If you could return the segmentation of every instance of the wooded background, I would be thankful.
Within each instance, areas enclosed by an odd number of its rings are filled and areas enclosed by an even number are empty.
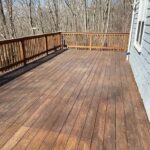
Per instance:
[[[0,39],[6,39],[19,37],[38,34],[55,32],[59,31],[76,32],[129,32],[131,21],[132,10],[132,6],[133,0],[0,0]]]

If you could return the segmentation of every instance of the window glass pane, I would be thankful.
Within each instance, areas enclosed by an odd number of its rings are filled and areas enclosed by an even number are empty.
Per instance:
[[[137,38],[136,40],[138,43],[140,34],[141,25],[141,21],[139,21],[138,25]]]
[[[140,33],[140,39],[139,44],[141,45],[143,34],[144,26],[144,22],[143,20],[141,27],[141,33],[140,31],[141,35]]]

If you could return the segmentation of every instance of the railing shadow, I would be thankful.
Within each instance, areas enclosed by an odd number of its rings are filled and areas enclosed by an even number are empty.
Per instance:
[[[62,53],[66,51],[67,50],[69,49],[65,48],[64,49],[58,50],[53,52],[48,55],[43,57],[28,64],[12,71],[5,74],[1,76],[0,77],[0,86],[1,86],[11,81],[12,80],[13,80],[18,77],[27,72],[33,69],[46,62]]]

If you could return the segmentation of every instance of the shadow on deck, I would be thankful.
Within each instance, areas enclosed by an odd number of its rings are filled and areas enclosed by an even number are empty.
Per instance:
[[[125,150],[129,149],[142,150],[148,150],[150,146],[150,131],[149,124],[142,101],[137,89],[130,66],[125,60],[125,52],[101,51],[68,50],[54,58],[27,72],[15,79],[0,87],[0,148],[5,149],[56,149],[60,150],[67,149],[94,149],[107,149],[109,150],[114,149]]]
[[[63,50],[55,51],[46,56],[42,57],[40,58],[42,59],[37,59],[37,60],[30,63],[25,66],[23,66],[19,68],[5,74],[1,76],[0,77],[0,86],[1,86],[7,83],[23,74],[35,68],[36,67],[37,67],[42,64],[50,60],[63,52],[67,50],[68,49],[61,49]]]

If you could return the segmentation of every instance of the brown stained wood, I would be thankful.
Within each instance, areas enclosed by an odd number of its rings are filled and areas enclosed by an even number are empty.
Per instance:
[[[81,79],[80,84],[80,86],[77,86],[77,87],[74,91],[70,98],[69,102],[71,103],[65,107],[62,112],[62,115],[60,116],[58,122],[53,125],[52,130],[53,131],[53,130],[57,131],[55,135],[53,132],[52,132],[48,133],[48,134],[44,140],[40,148],[41,149],[49,149],[49,147],[50,146],[51,148],[54,143],[65,122],[68,122],[66,121],[70,118],[68,118],[71,114],[72,110],[74,110],[74,112],[77,108],[79,104],[79,107],[82,103],[82,101],[76,101],[79,96],[81,96],[78,94],[83,92],[81,91],[82,89],[85,85],[87,80],[88,80],[88,76],[83,76],[83,79]],[[89,69],[89,72],[85,72],[87,75],[90,72],[91,72],[92,68],[92,66],[91,65],[92,63],[90,64],[86,63],[86,66],[87,64],[91,66],[90,68],[89,66],[86,67],[89,67],[90,71]],[[73,102],[74,104],[71,110],[70,109],[67,108],[70,108],[71,105],[69,105]],[[68,113],[67,118],[66,116],[66,112],[68,112],[69,109],[69,115]],[[49,144],[50,142],[49,146],[46,143],[48,142]],[[60,124],[63,124],[61,127]]]
[[[130,78],[127,78],[127,82],[130,83],[132,83],[130,87],[129,87],[131,99],[132,100],[132,104],[135,109],[134,108],[134,112],[136,119],[136,126],[139,138],[141,139],[140,144],[141,144],[141,148],[145,150],[148,150],[149,149],[149,145],[145,144],[150,141],[150,137],[148,136],[150,132],[148,132],[146,131],[150,128],[147,125],[147,118],[145,118],[145,112],[143,110],[143,104],[140,102],[142,101],[140,97],[139,93],[136,92],[137,88],[135,85],[135,80],[134,82],[133,75],[128,73],[132,70],[130,70],[129,66],[126,65],[125,70],[126,75],[129,74],[130,76]],[[140,114],[138,113],[139,109],[141,113]],[[132,88],[132,93],[131,91]],[[134,89],[136,90],[133,90]]]
[[[107,101],[106,115],[105,122],[104,135],[103,144],[103,148],[107,150],[107,149],[112,150],[116,149],[115,148],[115,142],[116,138],[115,140],[116,128],[115,123],[116,119],[115,108],[115,100],[117,92],[117,88],[119,88],[115,86],[115,76],[110,76],[114,73],[115,73],[116,66],[116,62],[114,53],[112,51],[110,54],[111,58],[110,63],[111,65],[109,67],[110,72],[109,77],[109,83]],[[112,64],[113,62],[113,66]]]
[[[108,92],[109,82],[109,78],[110,74],[109,73],[110,59],[107,59],[110,57],[110,53],[106,53],[105,56],[107,61],[106,62],[105,75],[104,82],[102,87],[102,91],[99,98],[100,103],[98,109],[95,123],[95,127],[93,133],[91,145],[91,148],[92,150],[99,149],[101,150],[103,147],[104,136],[105,126],[106,112],[107,108],[107,104],[108,98],[107,99]]]
[[[83,51],[69,50],[49,61],[26,73],[12,81],[0,87],[0,149],[19,149],[53,149],[58,150],[71,149],[100,150],[107,149],[109,150],[114,149],[118,150],[137,149],[148,150],[150,146],[150,138],[149,123],[139,94],[129,65],[125,60],[125,56],[123,52],[102,51]],[[38,52],[44,46],[39,46]],[[55,40],[59,43],[59,37]],[[15,47],[19,47],[17,41]]]
[[[128,42],[128,38],[129,34],[127,33],[81,33],[63,33],[59,32],[57,33],[46,34],[40,35],[32,36],[15,39],[0,41],[0,52],[1,56],[0,69],[0,73],[3,73],[8,72],[14,70],[18,68],[42,57],[49,53],[49,51],[56,50],[63,48],[61,40],[63,38],[66,42],[68,48],[85,49],[104,50],[125,51],[127,50]],[[21,43],[19,47],[17,48],[16,44],[18,44]],[[20,53],[21,55],[21,60],[20,57]]]
[[[66,139],[67,136],[63,137],[67,140],[67,137]],[[82,108],[82,107],[81,105],[80,112]],[[101,55],[101,57],[102,57],[102,56]],[[82,93],[81,92],[81,94],[82,94]],[[82,102],[82,104],[83,104],[83,103]],[[73,125],[73,124],[72,123],[72,125]],[[70,128],[71,128],[71,127],[70,126]],[[69,132],[68,131],[68,133],[69,133]],[[64,140],[64,139],[63,138],[63,140]],[[60,146],[61,146],[61,145],[60,144]],[[63,145],[62,146],[63,148]],[[56,147],[55,146],[55,148],[56,148]]]
[[[58,130],[62,127],[63,123],[67,118],[68,114],[72,109],[70,111],[70,106],[71,108],[75,105],[77,94],[80,92],[76,92],[81,89],[76,86],[79,84],[73,84],[70,88],[70,90],[68,90],[66,95],[64,96],[66,97],[62,97],[63,101],[66,101],[65,105],[65,107],[63,103],[60,103],[58,108],[56,109],[55,110],[56,114],[51,114],[55,117],[50,118],[47,125],[46,123],[42,128],[46,128],[51,129],[52,127],[52,131],[57,131],[56,133],[60,131]],[[29,149],[33,149],[38,148],[41,144],[46,150],[47,146],[47,144],[48,142],[51,146],[53,142],[54,138],[55,140],[55,135],[57,138],[57,134],[54,134],[54,132],[47,132],[44,134],[39,131],[35,137],[33,141],[33,142],[30,143],[29,148]],[[37,145],[33,144],[34,143],[38,140],[36,139],[39,138],[44,142],[40,143],[40,141]],[[76,81],[78,83],[79,83],[81,79],[80,78],[80,74],[78,74],[79,76]],[[73,98],[71,98],[72,95],[76,96]],[[59,116],[57,115],[58,113],[58,111],[60,111]],[[53,121],[53,120],[57,119],[57,121]],[[75,72],[74,75],[76,75]],[[72,77],[74,78],[73,75]],[[71,84],[70,82],[69,85]],[[82,73],[84,73],[83,71]],[[83,77],[82,75],[81,77]],[[34,145],[34,148],[33,146]],[[48,148],[49,150],[49,147]]]
[[[117,150],[121,150],[128,149],[127,137],[126,130],[125,113],[123,100],[122,95],[122,88],[119,88],[116,96],[116,148]],[[120,60],[117,64],[116,62],[116,74],[115,78],[119,80],[116,84],[116,87],[121,87],[121,80],[120,75],[121,77],[120,69],[121,65],[122,53],[120,53],[120,57],[117,57],[117,59],[121,59]]]
[[[26,61],[26,56],[25,47],[24,40],[22,40],[21,43],[21,51],[24,64],[25,66],[27,62]]]
[[[126,63],[121,61],[120,69],[121,73],[121,81],[122,93],[122,97],[124,105],[125,115],[126,132],[126,133],[128,144],[128,148],[130,149],[134,149],[138,150],[142,149],[140,141],[143,140],[139,138],[137,127],[137,122],[136,122],[137,120],[135,116],[134,109],[135,109],[137,108],[133,107],[132,102],[130,95],[129,86],[132,86],[130,85],[129,85],[127,81],[127,77],[129,77],[129,75],[127,76],[126,77],[125,70],[127,64]],[[135,101],[134,102],[135,104]],[[149,143],[148,144],[149,146]]]
[[[93,98],[96,85],[94,82],[93,83],[96,73],[96,72],[98,68],[97,63],[93,68],[91,75],[90,73],[90,77],[89,81],[87,81],[86,91],[87,93],[84,98],[85,99],[82,107],[80,111],[76,121],[74,125],[71,133],[69,139],[68,137],[68,141],[67,141],[65,149],[76,149],[78,146],[79,141],[82,134],[83,128],[84,130],[84,125],[88,116],[88,113],[92,102],[92,98]]]
[[[15,79],[13,83],[14,84],[10,83],[10,85],[12,84],[11,88],[9,90],[8,85],[4,86],[5,92],[4,90],[1,94],[1,98],[5,97],[3,98],[7,99],[11,97],[5,95],[5,94],[7,91],[10,92],[11,95],[15,97],[12,98],[15,98],[16,94],[15,96],[15,91],[14,89],[18,86],[20,86],[22,90],[20,90],[19,94],[21,94],[20,98],[24,98],[22,96],[23,93],[24,95],[24,91],[23,89],[31,82],[38,83],[37,81],[39,80],[39,81],[43,78],[39,75],[41,75],[41,70],[40,72],[37,68],[36,70],[35,68],[37,75],[38,73],[40,78],[39,79],[35,76],[34,78],[32,71],[31,73],[27,73],[21,77],[19,78],[17,78],[21,81],[22,79],[22,82],[18,82],[18,80],[17,81],[17,83]],[[63,68],[64,74],[65,72],[67,68],[66,68],[69,64],[66,62],[65,66],[62,62],[61,66],[58,62],[59,66],[58,68],[58,65],[55,65],[54,67],[54,63],[49,63],[49,65],[47,66],[42,65],[40,68],[42,69],[40,70],[44,69],[48,69],[46,68],[51,67],[51,70],[47,72],[49,79],[51,78],[52,80],[54,72],[56,74],[58,75],[55,76],[55,80],[56,79],[61,77],[61,74],[57,74],[58,71],[60,71],[60,66],[62,70]],[[10,108],[13,107],[13,109],[17,109],[19,108],[15,108],[18,107],[18,104],[15,102],[17,102],[21,103],[20,102],[22,101],[17,99]],[[29,92],[25,94],[30,94],[30,92],[33,93],[34,88],[30,88]],[[45,88],[45,87],[40,90],[42,90],[41,93]],[[9,109],[9,102],[7,106]],[[70,57],[68,61],[72,59]],[[15,107],[14,106],[17,104],[17,106]],[[58,58],[61,59],[61,58],[62,57]],[[5,117],[6,119],[6,114]],[[53,64],[53,68],[52,66]],[[26,102],[27,104],[27,101]],[[31,104],[31,101],[30,102]]]
[[[16,121],[16,118],[18,118],[20,116],[20,119],[19,119],[19,124],[23,124],[24,122],[27,119],[27,113],[30,112],[29,110],[31,109],[31,113],[32,113],[32,111],[34,111],[35,108],[33,108],[39,106],[42,101],[42,99],[44,99],[47,98],[49,96],[47,95],[47,90],[44,91],[45,93],[44,96],[41,95],[41,96],[39,96],[39,99],[34,99],[34,97],[30,97],[30,98],[28,97],[31,102],[30,103],[31,103],[31,106],[30,105],[28,107],[26,106],[27,108],[29,109],[27,112],[25,111],[25,113],[23,114],[23,116],[20,115],[20,113],[19,113],[19,116],[18,115],[15,115],[15,118],[11,118],[11,119],[9,119],[11,124],[13,125],[14,124],[15,124]],[[65,80],[67,80],[67,78],[65,78],[63,79],[63,78],[60,78],[60,81],[61,81],[61,79],[62,79],[63,82],[62,84],[58,82],[57,84],[53,84],[53,86],[51,86],[51,84],[48,84],[50,87],[51,88],[51,91],[55,97],[55,93],[57,94],[58,92],[63,86],[65,82]],[[6,138],[9,138],[11,136],[11,133],[14,133],[15,131],[11,129],[11,127],[8,128],[9,132],[6,132],[5,137],[2,138],[0,142],[0,145],[2,145],[5,142]],[[33,99],[33,102],[37,101],[36,102],[39,102],[40,101],[40,103],[36,103],[36,105],[33,106],[33,107],[31,107],[34,103],[32,104],[32,101],[30,99]],[[15,122],[12,124],[12,122],[11,119],[15,119]],[[55,80],[57,80],[57,74],[56,73]],[[61,85],[59,87],[57,87],[57,91],[55,86]],[[36,94],[37,98],[38,98],[38,95]],[[64,77],[66,74],[64,73]],[[21,111],[22,107],[20,108]],[[18,124],[18,121],[17,121],[17,124]],[[3,130],[0,131],[2,132]],[[54,86],[55,88],[53,88]],[[16,130],[18,129],[16,128]],[[50,90],[50,89],[47,89]],[[65,71],[65,69],[64,70]],[[7,121],[7,122],[9,122]],[[31,123],[29,122],[29,123]],[[71,63],[71,62],[70,62]],[[68,70],[69,71],[69,70]],[[66,73],[67,73],[67,72]],[[69,76],[68,76],[69,77]],[[55,90],[55,91],[54,90]],[[51,95],[52,96],[52,95]],[[29,108],[28,108],[29,107]],[[10,125],[9,125],[10,126]],[[5,128],[6,128],[6,127]],[[5,129],[6,130],[6,129]],[[11,132],[10,132],[11,131]]]
[[[69,136],[71,132],[72,128],[73,127],[76,120],[80,111],[81,111],[83,104],[83,98],[85,101],[85,97],[87,93],[87,86],[85,85],[88,84],[89,80],[90,79],[86,78],[90,76],[89,75],[87,76],[87,75],[83,77],[87,80],[86,83],[87,84],[84,84],[84,86],[81,90],[79,94],[81,94],[77,97],[78,99],[76,103],[76,105],[71,112],[65,124],[62,129],[61,134],[59,134],[57,142],[54,143],[58,143],[53,145],[56,145],[52,148],[54,149],[64,149],[67,142]],[[87,74],[92,73],[91,71]],[[80,107],[77,106],[80,105]]]
[[[33,99],[33,97],[30,96],[28,92],[27,94],[29,95],[25,97],[27,98],[22,99],[24,100],[24,102],[20,100],[19,102],[20,104],[19,103],[20,107],[19,105],[20,109],[19,108],[15,109],[17,108],[12,106],[12,109],[18,110],[19,109],[20,112],[24,112],[24,108],[26,111],[27,107],[28,109],[29,107],[32,103],[33,102],[35,102],[36,99]],[[5,120],[8,122],[6,123],[11,122],[9,123],[15,122],[12,120],[16,120],[17,117],[21,116],[21,117],[22,121],[24,119],[23,115],[22,117],[21,114],[17,112],[18,113],[13,116],[16,116],[12,118],[11,116],[11,119],[7,120],[9,119],[6,120],[7,115],[3,117],[6,117],[2,120],[6,119]],[[53,87],[53,85],[52,87],[50,83],[49,86],[51,86],[51,89]],[[35,91],[34,94],[32,89],[32,93],[35,95]],[[56,77],[58,76],[55,76],[55,79],[58,79]],[[38,95],[36,94],[37,99],[38,97]],[[59,78],[63,80],[63,78],[60,78],[59,76]],[[23,105],[23,104],[25,101],[26,103]],[[28,108],[26,104],[30,105],[28,106]],[[1,133],[3,131],[1,128]],[[44,92],[46,93],[46,89]],[[46,87],[45,85],[44,89]],[[44,88],[40,89],[43,90],[43,89]],[[41,80],[40,78],[39,80]],[[42,98],[44,98],[43,96]],[[32,102],[32,98],[33,100]],[[64,70],[65,72],[65,69]],[[32,82],[33,84],[33,81]],[[59,82],[58,83],[59,85]],[[18,104],[17,105],[18,107]]]
[[[2,63],[0,63],[0,73],[3,72],[7,72],[15,69],[21,66],[25,65],[30,62],[40,58],[46,54],[48,54],[48,51],[52,50],[56,50],[58,47],[60,50],[61,46],[61,35],[60,37],[61,33],[59,31],[58,33],[46,34],[34,36],[32,36],[21,38],[8,40],[0,41],[0,52]],[[47,42],[53,43],[54,46],[49,49],[48,47],[48,43]],[[48,36],[53,38],[49,41],[47,41]],[[21,43],[19,47],[17,49],[16,44]],[[21,60],[20,58],[20,53],[22,58]],[[53,40],[56,39],[57,37],[57,40]],[[2,48],[3,46],[3,50]]]
[[[120,51],[124,51],[125,50],[121,47],[111,47],[97,46],[91,46],[93,45],[89,46],[77,45],[67,45],[68,48],[72,48],[85,49],[90,49],[90,50],[94,49],[98,49],[99,51],[99,49],[104,51],[105,50],[111,51],[110,50],[118,51],[122,50]]]
[[[91,33],[85,32],[77,33],[71,32],[69,33],[61,33],[63,36],[63,38],[67,44],[68,49],[69,48],[84,49],[94,50],[92,49],[101,50],[106,50],[123,51],[127,51],[128,44],[128,40],[129,34],[127,33]]]
[[[34,74],[32,73],[36,72],[39,76],[41,78],[42,71],[40,70],[48,70],[47,73],[49,78],[53,78],[53,74],[56,73],[58,77],[59,74],[57,74],[60,70],[61,69],[65,71],[64,67],[68,66],[69,65],[71,60],[72,60],[72,56],[70,56],[70,52],[69,51],[65,53],[65,60],[63,57],[64,57],[64,55],[60,55],[58,56],[56,61],[52,61],[56,59],[54,57],[54,59],[49,61],[49,64],[45,64],[41,65],[37,68],[34,69],[34,72],[32,71],[26,73],[19,77],[15,80],[12,81],[14,82],[10,82],[9,85],[7,84],[3,86],[3,90],[0,94],[1,97],[2,95],[6,96],[6,92],[14,92],[16,91],[12,89],[14,89],[18,86],[24,87],[28,85],[29,83],[35,81],[37,77],[32,75]],[[11,93],[11,95],[15,95],[15,93]],[[49,71],[48,68],[51,68]],[[61,60],[63,59],[63,63]],[[18,81],[19,78],[19,83]],[[23,82],[20,82],[21,81]]]
[[[60,32],[64,35],[71,35],[69,34],[76,35],[88,35],[86,34],[91,35],[103,35],[101,36],[107,35],[112,36],[116,35],[120,35],[124,34],[125,35],[129,35],[129,33],[120,32],[122,33],[116,32],[107,33],[93,32]]]
[[[95,82],[96,86],[94,92],[95,90],[94,95],[92,99],[92,103],[90,107],[90,110],[89,110],[87,118],[83,129],[81,137],[79,142],[78,149],[90,149],[93,133],[93,132],[95,125],[96,117],[99,104],[100,103],[99,98],[102,88],[104,80],[105,67],[106,61],[106,57],[102,52],[102,57],[99,63],[99,68],[97,70],[96,75],[93,82]],[[99,73],[101,72],[101,74]],[[99,75],[100,74],[100,77]]]

